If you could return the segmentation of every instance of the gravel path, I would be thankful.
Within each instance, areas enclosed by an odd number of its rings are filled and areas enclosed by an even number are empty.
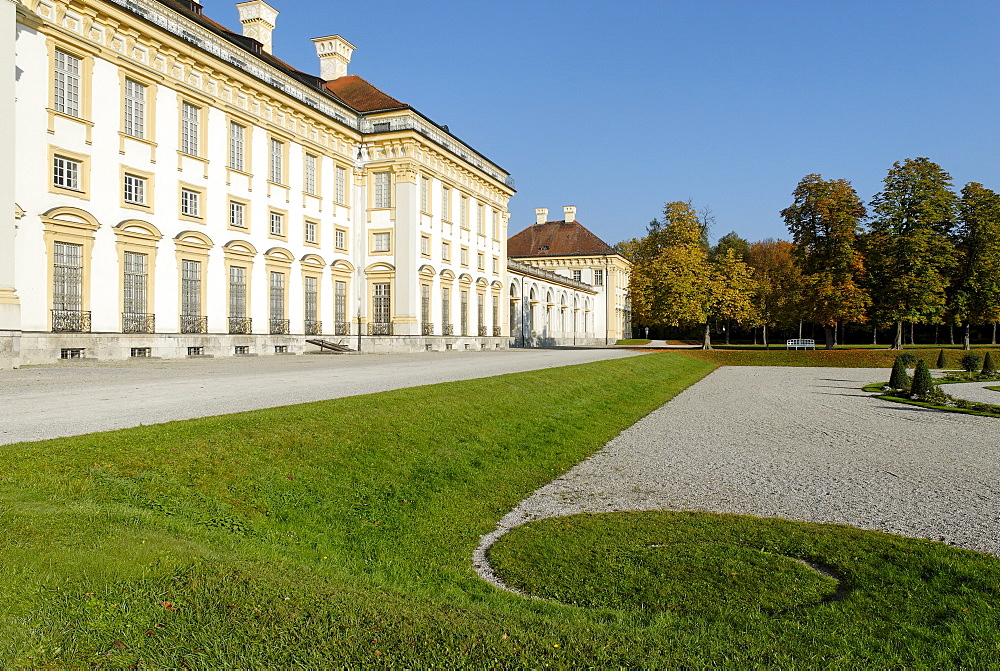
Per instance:
[[[958,383],[945,385],[941,387],[942,390],[955,397],[972,401],[996,405],[1000,405],[1000,392],[992,390],[985,389],[986,386],[1000,386],[1000,382],[995,381],[987,382]]]
[[[1000,555],[1000,419],[943,412],[869,398],[859,387],[887,378],[886,370],[821,368],[722,367],[616,437],[599,452],[533,494],[508,515],[477,549],[474,562],[485,579],[494,580],[484,555],[490,543],[511,528],[535,519],[580,513],[628,510],[698,510],[836,523],[947,542],[971,549]]]
[[[115,362],[73,362],[0,371],[0,444],[57,437],[313,401],[435,383],[476,378],[637,355],[635,351],[620,349],[566,349],[518,349],[495,351],[456,351],[439,353],[271,356],[206,359],[131,360]]]

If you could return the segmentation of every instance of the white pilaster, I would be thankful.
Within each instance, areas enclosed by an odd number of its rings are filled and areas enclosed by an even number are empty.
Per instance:
[[[0,125],[0,156],[5,157],[0,163],[0,368],[16,367],[19,363],[21,322],[20,317],[20,302],[16,293],[14,269],[17,221],[14,186],[15,126],[15,62],[17,25],[16,20],[17,1],[11,0],[0,0],[0,73],[8,73],[0,77],[0,118],[6,121]]]

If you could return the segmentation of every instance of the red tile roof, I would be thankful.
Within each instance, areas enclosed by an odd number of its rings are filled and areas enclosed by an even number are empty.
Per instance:
[[[324,83],[324,87],[338,98],[359,112],[364,113],[410,107],[390,96],[357,75],[347,75]]]
[[[617,253],[614,249],[591,232],[578,222],[549,221],[542,224],[535,224],[510,237],[508,241],[508,257],[517,258],[608,255]]]

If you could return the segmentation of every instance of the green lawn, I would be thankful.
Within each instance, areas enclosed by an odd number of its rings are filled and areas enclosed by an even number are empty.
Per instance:
[[[783,347],[766,350],[759,347],[723,346],[712,350],[682,350],[683,354],[720,365],[751,366],[810,366],[833,367],[891,368],[894,360],[900,351],[881,348],[839,348],[832,350],[787,350]],[[939,351],[943,348],[937,346],[925,348],[906,347],[904,351],[928,362],[931,367],[935,369]],[[959,361],[966,352],[960,349],[944,349],[948,368],[960,369]],[[994,350],[994,356],[1000,356],[1000,350]]]
[[[517,597],[482,582],[471,568],[471,554],[480,537],[520,500],[714,368],[714,363],[674,352],[33,443],[0,447],[0,666],[255,668],[312,666],[473,667],[744,665],[769,660],[785,665],[965,663],[974,667],[995,659],[1000,560],[935,544],[854,531],[748,521],[742,540],[708,539],[733,550],[709,550],[718,567],[789,573],[773,600],[758,605],[777,617],[719,617],[696,607],[690,613],[647,612],[635,601],[583,607]],[[787,562],[811,543],[852,590],[842,603],[865,597],[847,610],[831,610],[829,582]],[[608,526],[589,529],[584,544],[627,542],[621,531],[631,516],[607,514]],[[702,537],[684,539],[683,561],[705,555]],[[789,602],[788,586],[798,579],[807,589]],[[865,568],[876,555],[886,565],[878,572]],[[790,536],[775,548],[754,541]],[[834,553],[846,535],[860,543]],[[755,590],[739,589],[743,610]]]

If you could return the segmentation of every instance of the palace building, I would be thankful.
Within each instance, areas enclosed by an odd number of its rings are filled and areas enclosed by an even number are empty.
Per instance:
[[[515,185],[506,171],[441,126],[348,70],[355,46],[339,35],[315,38],[318,76],[301,72],[270,53],[279,12],[262,0],[238,3],[242,32],[233,32],[207,17],[195,0],[0,0],[0,67],[15,75],[0,82],[0,150],[9,159],[0,166],[0,213],[0,266],[0,367],[73,358],[216,356],[304,352],[312,338],[358,346],[367,351],[474,349],[606,341],[624,333],[619,314],[609,321],[603,311],[624,309],[614,250],[574,265],[570,258],[520,253],[508,262],[507,206]]]

